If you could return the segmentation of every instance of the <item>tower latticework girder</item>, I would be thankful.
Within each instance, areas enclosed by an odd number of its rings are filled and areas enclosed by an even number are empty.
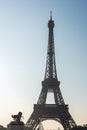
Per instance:
[[[76,124],[69,112],[68,107],[68,105],[66,105],[62,96],[62,94],[59,86],[60,84],[60,82],[57,77],[56,64],[55,59],[55,55],[54,40],[54,36],[53,32],[54,26],[54,21],[52,19],[52,13],[50,16],[50,19],[48,23],[49,34],[48,37],[48,43],[47,56],[46,67],[45,72],[44,81],[42,81],[42,87],[40,95],[38,99],[37,104],[34,104],[34,109],[31,115],[26,124],[26,128],[29,130],[35,130],[39,123],[44,120],[49,119],[58,120],[56,121],[60,122],[64,129],[65,130],[69,130],[74,127],[76,126]],[[46,101],[47,95],[49,91],[54,93],[54,98],[55,104],[46,104]]]

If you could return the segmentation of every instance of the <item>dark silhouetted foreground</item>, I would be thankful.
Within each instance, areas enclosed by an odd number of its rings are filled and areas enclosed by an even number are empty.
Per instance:
[[[8,128],[6,128],[1,125],[0,126],[0,130],[6,130]]]
[[[73,130],[87,130],[87,126],[77,126],[77,127],[70,129]]]

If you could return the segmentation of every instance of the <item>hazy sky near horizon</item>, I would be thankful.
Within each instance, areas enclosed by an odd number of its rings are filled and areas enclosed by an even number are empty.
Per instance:
[[[69,104],[69,110],[77,124],[87,124],[87,65],[87,0],[13,0],[0,0],[0,124],[5,125],[5,126],[12,120],[11,117],[12,114],[15,114],[22,110],[23,114],[25,123],[30,116],[33,110],[33,104],[37,103],[38,98],[40,94],[41,88],[42,88],[41,83],[44,79],[45,70],[48,39],[48,29],[47,24],[50,17],[50,12],[52,9],[53,19],[55,23],[54,33],[55,51],[57,71],[58,78],[61,83],[60,86],[62,93],[64,99],[66,104]],[[48,102],[53,101],[52,96],[53,95],[49,95]],[[57,128],[57,125],[53,123],[53,128]]]

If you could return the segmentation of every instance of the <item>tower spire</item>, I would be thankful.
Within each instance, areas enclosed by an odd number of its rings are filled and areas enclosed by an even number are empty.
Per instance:
[[[48,43],[47,56],[46,67],[45,74],[45,78],[43,79],[51,79],[49,78],[53,79],[51,78],[57,79],[56,65],[55,60],[55,55],[54,42],[54,33],[53,35],[54,21],[52,19],[52,11],[50,11],[50,20],[48,22],[48,27],[49,31],[48,38]]]
[[[50,20],[52,20],[52,11],[50,11]]]

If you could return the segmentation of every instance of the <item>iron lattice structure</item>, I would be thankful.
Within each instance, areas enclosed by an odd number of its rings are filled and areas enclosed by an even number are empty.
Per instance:
[[[62,96],[62,94],[59,86],[60,84],[59,80],[58,82],[56,67],[55,58],[54,39],[53,31],[54,27],[54,21],[52,19],[52,15],[50,15],[50,20],[48,22],[49,33],[48,40],[48,46],[47,55],[46,68],[45,72],[44,81],[42,81],[42,88],[39,98],[37,102],[37,104],[34,104],[34,108],[33,112],[28,120],[26,124],[27,129],[31,130],[35,130],[38,124],[42,121],[48,119],[52,119],[57,121],[60,122],[64,129],[65,130],[69,130],[74,127],[76,126],[76,124],[69,112],[68,109],[68,105],[66,105]],[[46,104],[47,93],[49,92],[49,91],[54,93],[54,96],[55,104]]]

